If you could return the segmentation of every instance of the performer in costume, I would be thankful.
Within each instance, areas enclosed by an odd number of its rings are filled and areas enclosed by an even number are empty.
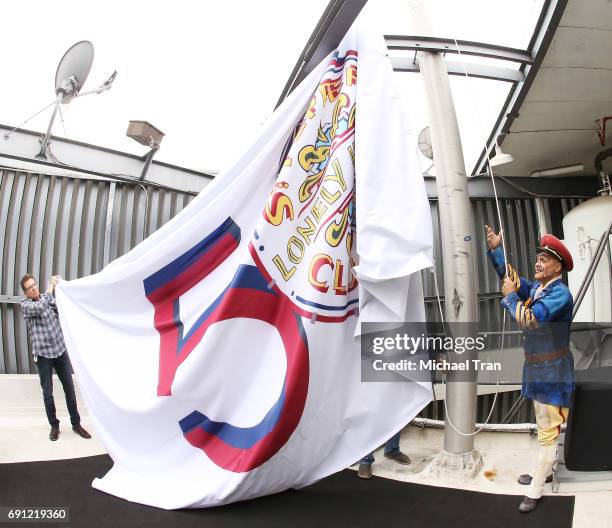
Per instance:
[[[533,511],[542,496],[544,483],[552,480],[551,474],[555,459],[561,426],[567,420],[571,397],[574,389],[574,370],[573,357],[569,349],[570,327],[572,318],[573,300],[569,288],[561,281],[563,269],[569,271],[574,267],[571,255],[563,243],[551,234],[542,235],[535,265],[535,282],[519,276],[513,267],[506,264],[501,246],[501,231],[497,235],[489,226],[485,226],[489,249],[487,253],[499,277],[503,280],[501,304],[523,331],[523,346],[525,354],[523,373],[522,395],[533,401],[538,431],[539,451],[533,478],[528,475],[521,475],[518,483],[531,485],[518,508],[522,512]]]

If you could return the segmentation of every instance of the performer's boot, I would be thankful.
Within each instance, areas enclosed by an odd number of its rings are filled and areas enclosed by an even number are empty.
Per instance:
[[[555,441],[549,445],[539,446],[538,459],[531,484],[527,493],[520,505],[519,510],[524,513],[531,511],[536,507],[538,502],[543,494],[543,489],[547,476],[551,473],[556,457],[558,441]]]

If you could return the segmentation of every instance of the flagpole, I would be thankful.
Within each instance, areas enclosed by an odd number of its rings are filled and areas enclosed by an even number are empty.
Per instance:
[[[476,280],[474,223],[469,197],[465,167],[457,119],[444,57],[440,53],[418,52],[417,60],[425,88],[430,119],[430,130],[434,156],[438,194],[438,207],[441,229],[442,258],[444,279],[445,321],[452,323],[476,323],[478,319]],[[476,419],[477,383],[473,376],[466,382],[465,373],[452,370],[446,373],[446,415],[443,450],[432,462],[433,468],[458,470],[468,474],[475,474],[481,467],[481,456],[474,448],[474,435]],[[423,0],[414,3],[412,23],[418,23],[421,28],[430,26]]]

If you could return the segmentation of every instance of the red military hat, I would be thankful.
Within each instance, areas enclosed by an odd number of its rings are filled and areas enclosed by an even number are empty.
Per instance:
[[[537,249],[538,252],[545,252],[553,256],[559,260],[567,271],[571,271],[573,268],[573,259],[567,247],[557,238],[553,235],[549,234],[544,234],[541,238],[540,245]]]

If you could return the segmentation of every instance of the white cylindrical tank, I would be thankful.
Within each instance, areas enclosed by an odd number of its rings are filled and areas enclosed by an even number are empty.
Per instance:
[[[563,219],[564,242],[573,256],[574,270],[568,273],[569,288],[575,297],[597,248],[598,241],[612,220],[612,196],[602,196],[585,201],[570,211]],[[588,322],[608,322],[612,320],[610,272],[607,252],[604,251],[590,286],[573,321]]]

